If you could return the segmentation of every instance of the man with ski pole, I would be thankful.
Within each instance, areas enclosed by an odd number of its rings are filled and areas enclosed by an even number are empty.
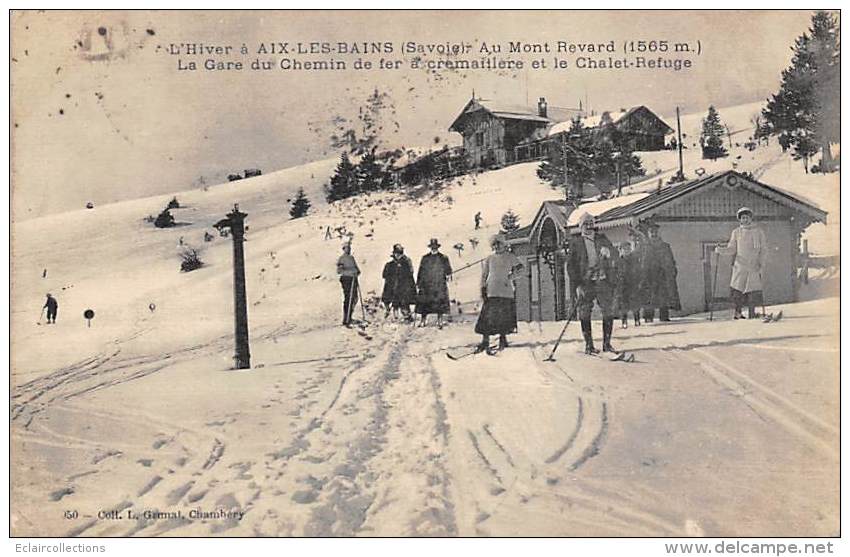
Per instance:
[[[585,212],[579,217],[579,233],[570,238],[567,268],[571,287],[577,300],[577,310],[585,343],[585,354],[596,355],[600,351],[594,347],[590,318],[595,300],[602,312],[603,320],[603,352],[616,352],[611,343],[611,339],[615,314],[613,304],[615,273],[613,258],[618,255],[609,239],[603,234],[597,232],[594,217]]]
[[[340,281],[343,292],[343,320],[342,324],[347,327],[351,324],[353,310],[357,302],[358,285],[357,282],[360,271],[355,259],[351,254],[351,246],[350,242],[345,242],[342,247],[343,253],[339,258],[337,262],[337,272],[340,277]]]

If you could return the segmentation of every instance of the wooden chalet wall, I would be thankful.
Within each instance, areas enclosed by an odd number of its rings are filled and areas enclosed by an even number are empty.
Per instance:
[[[707,298],[711,299],[714,258],[709,254],[714,245],[727,243],[733,230],[738,226],[736,211],[744,205],[754,210],[756,223],[765,231],[769,250],[764,278],[764,297],[767,304],[794,302],[796,295],[796,257],[801,230],[794,210],[742,187],[730,188],[723,184],[707,186],[657,212],[654,219],[660,226],[662,236],[671,246],[679,268],[678,282],[684,314],[705,311],[707,307]],[[732,261],[730,257],[720,257],[716,295],[723,300],[728,300]]]
[[[735,185],[724,179],[714,181],[678,198],[673,199],[653,212],[636,215],[635,219],[650,218],[659,225],[661,238],[670,245],[677,263],[677,282],[683,309],[673,315],[684,315],[706,311],[713,293],[718,301],[716,309],[728,301],[732,259],[713,255],[714,246],[728,243],[732,232],[738,225],[736,213],[740,207],[747,206],[754,210],[756,223],[766,232],[768,254],[764,278],[764,297],[767,305],[792,302],[797,298],[797,258],[801,233],[810,222],[808,216],[789,207],[778,194],[762,190],[757,192],[747,188],[744,178],[739,178]],[[557,262],[554,274],[547,262],[537,256],[542,226],[538,226],[526,241],[512,245],[514,253],[527,265],[524,274],[516,279],[517,311],[518,319],[529,321],[564,319],[571,289],[561,258]],[[600,223],[604,234],[615,244],[629,240],[627,222],[611,227]],[[717,284],[713,285],[714,265],[719,262]],[[559,241],[563,242],[568,232],[558,227]]]
[[[469,116],[463,131],[463,145],[468,157],[469,165],[473,167],[485,167],[505,164],[505,155],[503,147],[503,142],[505,131],[504,121],[483,110],[479,110]]]
[[[517,144],[530,138],[540,136],[545,130],[545,126],[541,122],[521,119],[506,118],[494,115],[484,110],[479,110],[469,115],[463,130],[463,146],[468,158],[469,167],[484,167],[502,166],[515,162],[514,149]]]
[[[671,131],[669,127],[654,114],[645,107],[641,107],[628,114],[616,123],[617,128],[629,136],[630,148],[634,151],[656,151],[665,149],[665,135]]]

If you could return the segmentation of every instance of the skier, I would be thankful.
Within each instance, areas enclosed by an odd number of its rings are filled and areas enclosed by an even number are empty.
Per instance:
[[[519,259],[507,250],[507,242],[503,236],[497,234],[490,243],[494,253],[485,259],[483,263],[481,282],[481,294],[483,302],[483,306],[475,326],[475,332],[482,335],[482,340],[476,349],[476,353],[489,350],[489,335],[494,334],[499,334],[499,350],[506,348],[508,344],[506,335],[516,331],[517,326],[514,277],[523,267]]]
[[[753,211],[747,207],[741,207],[737,212],[737,216],[740,226],[732,231],[731,237],[727,246],[716,246],[715,251],[720,255],[731,255],[734,259],[730,286],[732,299],[735,305],[734,319],[743,319],[742,307],[746,301],[748,308],[748,319],[758,317],[755,311],[755,306],[762,302],[763,272],[765,268],[767,253],[767,243],[764,231],[753,223]]]
[[[653,322],[655,314],[655,308],[659,308],[659,321],[670,321],[669,314],[669,309],[677,310],[681,309],[677,284],[677,267],[670,245],[661,239],[657,223],[648,223],[647,228],[649,238],[646,244],[642,273],[646,298],[643,317],[646,322]]]
[[[635,326],[640,326],[640,296],[639,286],[641,274],[639,254],[633,250],[631,242],[626,241],[619,244],[619,258],[616,265],[617,283],[615,294],[615,306],[618,310],[621,317],[621,325],[624,329],[628,327],[628,311],[633,312]]]
[[[475,230],[479,230],[481,222],[482,218],[481,213],[479,210],[474,216],[474,220]]]
[[[411,261],[404,253],[403,246],[395,243],[390,261],[385,264],[382,275],[385,280],[382,298],[386,310],[385,317],[389,315],[390,309],[397,318],[399,309],[406,320],[412,320],[410,305],[415,301],[416,293],[416,286],[414,280],[413,266]]]
[[[47,308],[47,324],[53,323],[54,325],[58,311],[58,304],[57,300],[53,297],[51,293],[46,293],[46,301],[42,309]]]
[[[347,242],[342,247],[343,253],[339,258],[337,262],[337,272],[340,277],[340,281],[343,292],[343,325],[347,327],[351,325],[353,309],[357,302],[359,268],[354,258],[351,254],[351,244]]]
[[[597,233],[593,216],[585,212],[579,218],[579,234],[570,238],[568,246],[569,251],[567,263],[567,269],[580,322],[585,343],[585,353],[591,355],[600,353],[594,346],[590,319],[594,301],[600,306],[603,318],[603,352],[617,352],[611,344],[614,316],[613,298],[615,281],[615,257],[619,257],[610,241],[604,234]]]
[[[437,328],[443,328],[443,314],[450,312],[450,308],[447,281],[451,276],[452,270],[448,257],[439,252],[440,244],[437,239],[432,238],[428,245],[430,252],[422,257],[416,281],[419,291],[417,298],[416,312],[422,316],[419,326],[425,326],[428,313],[437,313]]]

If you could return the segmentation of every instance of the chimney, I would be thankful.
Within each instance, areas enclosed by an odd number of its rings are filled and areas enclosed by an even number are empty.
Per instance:
[[[538,114],[540,117],[547,118],[547,105],[546,101],[544,97],[540,97],[538,103]]]

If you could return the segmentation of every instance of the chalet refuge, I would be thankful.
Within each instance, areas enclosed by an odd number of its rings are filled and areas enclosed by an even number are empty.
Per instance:
[[[667,124],[645,106],[639,106],[617,112],[587,113],[581,108],[550,107],[543,96],[539,99],[536,110],[523,106],[505,104],[472,97],[448,129],[463,135],[463,149],[466,154],[468,166],[472,168],[500,167],[517,162],[542,158],[551,146],[561,140],[561,136],[567,132],[573,119],[580,118],[586,127],[597,128],[609,122],[626,134],[633,151],[647,151],[665,149],[665,136],[674,131]]]
[[[566,270],[566,245],[570,234],[578,232],[578,217],[583,211],[595,216],[598,229],[616,244],[629,240],[629,229],[648,222],[657,223],[662,239],[670,244],[678,269],[677,283],[682,306],[681,315],[708,311],[714,293],[714,303],[728,302],[732,258],[712,256],[715,246],[727,244],[733,229],[737,227],[736,212],[742,205],[754,209],[756,223],[766,232],[769,252],[765,273],[764,298],[767,305],[797,301],[798,273],[801,234],[811,223],[826,223],[827,213],[804,199],[734,171],[728,171],[646,192],[634,193],[615,198],[573,206],[564,201],[544,202],[530,225],[512,232],[508,237],[512,250],[524,263],[524,272],[516,281],[517,316],[519,320],[534,321],[565,320],[571,304],[572,290]],[[712,282],[718,264],[716,291]]]

